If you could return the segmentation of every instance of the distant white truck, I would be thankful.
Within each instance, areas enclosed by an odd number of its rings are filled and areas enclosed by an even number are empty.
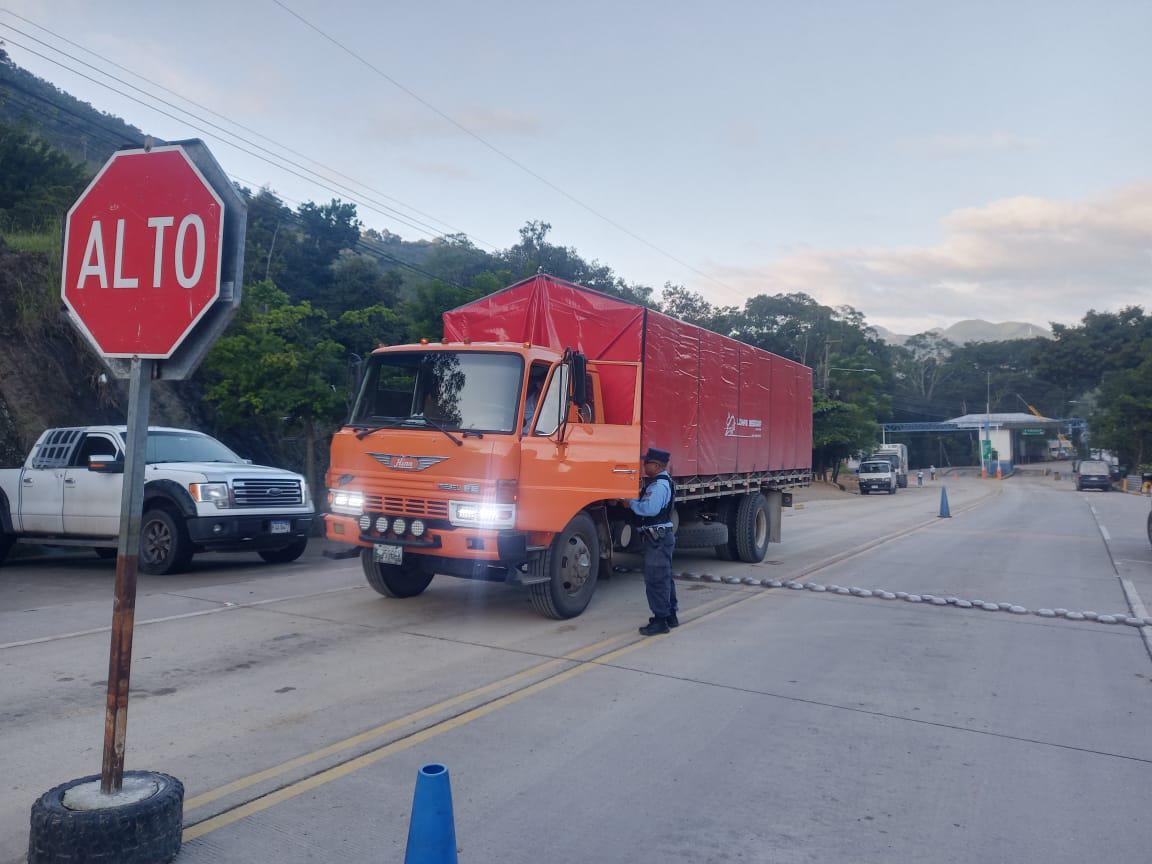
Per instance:
[[[908,452],[906,444],[886,444],[876,449],[868,458],[869,460],[882,459],[890,462],[896,475],[897,484],[899,488],[908,488]]]
[[[304,477],[287,470],[250,464],[213,437],[189,430],[153,427],[148,430],[139,566],[146,574],[169,574],[185,569],[194,554],[209,551],[254,551],[270,563],[287,563],[304,553],[315,514]],[[101,557],[114,558],[119,537],[126,427],[118,426],[50,428],[39,437],[22,468],[0,470],[0,563],[15,542],[92,547]]]

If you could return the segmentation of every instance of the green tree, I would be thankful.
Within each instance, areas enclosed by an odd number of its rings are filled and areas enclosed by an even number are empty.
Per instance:
[[[43,140],[35,139],[27,133],[9,125],[0,123],[0,231],[24,232],[41,232],[58,223],[83,188],[87,178],[83,167]]]
[[[316,467],[316,443],[341,421],[346,407],[346,348],[334,339],[328,315],[305,301],[294,305],[286,294],[267,281],[248,287],[236,322],[211,350],[204,364],[205,398],[216,406],[220,422],[227,428],[257,427],[271,440],[283,439],[285,429],[301,431],[305,444],[303,472],[316,496],[321,488]]]

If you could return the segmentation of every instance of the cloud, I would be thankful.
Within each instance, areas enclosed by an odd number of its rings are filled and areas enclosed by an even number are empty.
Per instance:
[[[408,144],[456,137],[466,135],[450,122],[428,111],[420,109],[386,114],[375,113],[367,119],[368,133],[378,141],[399,144]],[[544,129],[544,122],[536,115],[504,109],[474,108],[448,113],[464,127],[485,138],[538,137]]]
[[[1112,309],[1131,304],[1148,304],[1152,294],[1152,182],[1135,182],[1093,198],[1065,200],[1026,196],[997,200],[984,206],[953,211],[942,220],[943,240],[939,245],[918,247],[866,247],[851,249],[799,249],[762,268],[716,268],[716,277],[748,293],[804,292],[829,305],[851,304],[877,322],[903,332],[974,317],[992,320],[1022,320],[1040,324],[1077,321],[1089,308]]]

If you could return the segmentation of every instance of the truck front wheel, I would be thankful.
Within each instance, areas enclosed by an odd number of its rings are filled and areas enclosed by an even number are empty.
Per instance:
[[[12,547],[15,543],[16,539],[15,535],[6,534],[0,533],[0,564],[4,561]]]
[[[180,572],[186,568],[192,557],[192,546],[185,527],[181,519],[162,509],[153,509],[144,513],[141,524],[139,567],[145,574],[164,575]]]
[[[529,594],[534,610],[551,619],[567,619],[580,615],[589,603],[597,583],[600,564],[600,546],[595,523],[586,513],[579,513],[554,539],[546,551],[542,562],[543,572],[549,577],[548,581],[529,586]]]
[[[432,580],[434,574],[424,571],[418,564],[408,563],[397,565],[378,563],[373,560],[373,549],[366,548],[361,550],[361,562],[368,584],[381,595],[396,599],[404,599],[417,596],[425,590]]]
[[[769,515],[767,501],[761,493],[752,493],[741,498],[736,511],[736,543],[739,560],[748,563],[760,563],[766,556],[770,539]]]

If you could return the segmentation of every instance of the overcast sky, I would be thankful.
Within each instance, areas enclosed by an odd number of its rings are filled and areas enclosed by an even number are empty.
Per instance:
[[[681,283],[724,305],[757,293],[805,291],[826,304],[853,304],[873,322],[905,334],[970,318],[1074,323],[1086,310],[1152,303],[1152,9],[1149,0],[1081,2],[635,2],[361,2],[282,0],[288,6],[403,86],[526,167],[626,230],[608,223],[457,128],[269,0],[199,0],[195,3],[69,0],[6,0],[7,8],[358,181],[469,234],[481,245],[510,246],[524,221],[540,218],[553,224],[552,240],[608,264],[631,283]],[[99,79],[97,74],[0,25],[13,60],[75,95],[162,138],[204,137],[234,179],[271,187],[291,202],[330,199],[334,193],[99,86],[12,43],[24,44]],[[148,85],[0,11],[0,20],[142,87]],[[425,234],[361,205],[364,224],[417,240]]]

